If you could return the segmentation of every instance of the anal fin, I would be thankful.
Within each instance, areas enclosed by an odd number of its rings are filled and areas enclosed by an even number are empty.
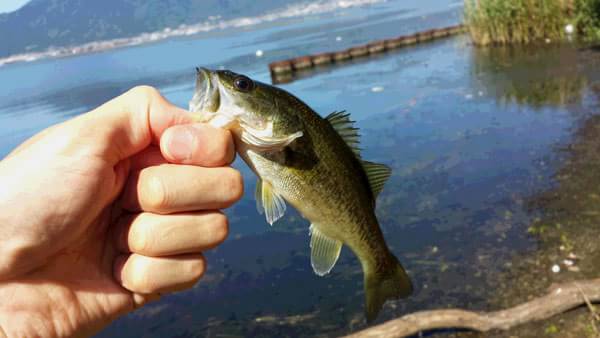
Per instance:
[[[338,240],[329,237],[322,233],[315,225],[311,224],[310,229],[311,239],[310,243],[311,253],[311,264],[315,273],[320,276],[322,276],[329,273],[339,258],[342,246],[342,242]]]

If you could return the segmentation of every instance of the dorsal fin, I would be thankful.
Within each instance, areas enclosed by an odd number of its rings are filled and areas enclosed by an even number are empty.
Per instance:
[[[387,166],[383,164],[380,164],[367,161],[362,161],[362,165],[367,177],[375,199],[382,190],[384,185],[387,180],[391,175],[391,169]]]
[[[342,138],[351,149],[358,158],[360,158],[359,137],[358,128],[354,128],[354,121],[350,120],[350,114],[343,111],[334,111],[326,117],[326,118],[336,131]]]

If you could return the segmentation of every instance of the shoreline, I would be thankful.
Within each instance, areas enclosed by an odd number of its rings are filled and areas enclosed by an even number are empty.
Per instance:
[[[103,52],[119,48],[132,47],[174,38],[191,36],[212,31],[255,26],[263,23],[303,16],[322,14],[339,10],[371,5],[387,1],[385,0],[349,0],[331,3],[321,0],[311,2],[292,5],[261,15],[253,17],[245,17],[229,18],[222,20],[222,16],[209,16],[206,21],[194,24],[183,24],[175,28],[168,27],[158,31],[142,33],[131,37],[119,38],[88,42],[78,45],[55,47],[50,47],[43,51],[14,54],[0,59],[0,68],[5,65],[49,59],[53,59],[81,55]]]

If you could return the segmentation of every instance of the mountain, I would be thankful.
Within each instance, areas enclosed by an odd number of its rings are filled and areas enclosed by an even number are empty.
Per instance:
[[[204,21],[213,16],[220,16],[224,19],[245,16],[253,16],[292,4],[295,0],[255,0],[251,1],[231,0],[65,0],[33,0],[15,12],[0,14],[0,58],[19,53],[45,50],[51,46],[67,46],[93,41],[132,36],[145,32],[160,30],[167,27],[176,27],[182,24],[191,24]]]

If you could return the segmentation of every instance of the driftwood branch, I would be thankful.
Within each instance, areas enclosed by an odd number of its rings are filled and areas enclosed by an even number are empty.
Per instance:
[[[364,338],[368,337],[387,338],[405,337],[429,330],[455,328],[466,329],[483,332],[499,329],[504,330],[529,322],[546,319],[585,304],[592,308],[591,303],[600,301],[600,278],[596,279],[571,282],[551,286],[547,294],[511,308],[492,312],[476,312],[458,309],[422,311],[407,315],[347,336],[345,338]]]

